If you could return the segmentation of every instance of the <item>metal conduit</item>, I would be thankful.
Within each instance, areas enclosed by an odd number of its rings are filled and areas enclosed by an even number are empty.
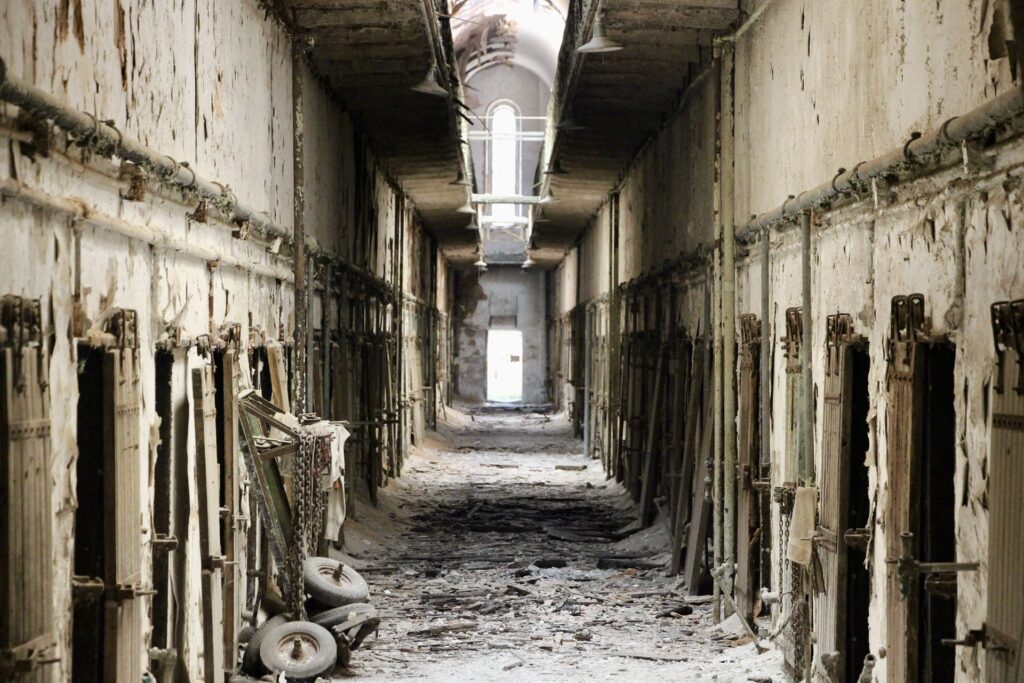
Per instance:
[[[835,178],[801,194],[777,207],[754,218],[737,233],[737,239],[748,243],[754,241],[759,230],[792,219],[805,210],[818,207],[865,191],[871,181],[893,175],[906,175],[930,161],[934,161],[937,155],[983,136],[994,129],[1007,124],[1015,117],[1024,113],[1024,91],[1016,87],[961,116],[951,118],[938,128],[924,135],[915,134],[903,145],[869,161],[859,163],[849,170],[840,169]]]
[[[89,224],[102,229],[150,244],[154,247],[188,255],[212,264],[237,268],[254,274],[287,282],[293,282],[293,275],[289,269],[242,260],[227,254],[223,254],[176,238],[159,229],[131,223],[99,211],[83,201],[58,197],[28,186],[14,179],[5,179],[0,182],[0,196],[16,199],[37,207],[66,215],[73,221]]]
[[[760,467],[770,465],[770,420],[769,416],[770,408],[769,400],[770,396],[769,385],[772,377],[770,361],[771,351],[770,325],[769,321],[770,295],[770,271],[769,267],[770,259],[769,246],[770,235],[768,227],[761,230],[761,307],[760,376],[759,398],[760,410]],[[758,478],[762,475],[759,471]]]
[[[280,239],[290,245],[292,241],[290,230],[276,223],[267,216],[239,202],[226,186],[203,178],[186,165],[158,152],[123,134],[115,127],[101,120],[97,116],[72,109],[53,96],[21,80],[7,74],[6,65],[0,57],[0,101],[7,102],[39,117],[49,120],[81,141],[87,141],[88,146],[99,154],[116,156],[139,166],[165,183],[206,201],[229,220],[240,223],[249,223],[256,234],[266,240]]]
[[[803,398],[803,466],[798,474],[804,485],[814,484],[814,441],[815,433],[814,410],[814,394],[812,368],[813,344],[812,330],[813,326],[811,288],[811,212],[807,210],[800,214],[801,234],[802,281],[803,337],[801,347]]]

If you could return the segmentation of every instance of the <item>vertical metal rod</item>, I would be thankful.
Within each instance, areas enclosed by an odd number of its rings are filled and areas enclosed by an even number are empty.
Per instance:
[[[591,407],[590,389],[591,383],[592,342],[591,335],[591,309],[588,304],[584,310],[584,328],[582,332],[584,336],[584,402],[583,429],[584,453],[587,458],[591,458],[591,427],[590,423]]]
[[[761,234],[761,336],[759,401],[760,405],[760,467],[770,466],[770,385],[772,373],[771,362],[771,352],[770,311],[770,231],[766,227]]]
[[[803,341],[801,353],[803,376],[803,466],[798,475],[804,485],[812,484],[814,479],[814,398],[812,369],[813,343],[812,333],[813,323],[811,289],[811,214],[809,210],[800,213],[801,235],[803,331]]]
[[[295,317],[294,338],[294,365],[292,394],[295,413],[305,412],[307,403],[307,375],[309,371],[307,360],[307,317],[306,258],[304,222],[304,108],[303,74],[305,68],[302,44],[296,40],[293,44],[292,57],[293,142],[293,241],[296,246],[294,260],[294,313]]]
[[[714,252],[712,289],[713,295],[712,329],[713,339],[713,436],[712,502],[713,542],[713,562],[716,569],[723,564],[723,470],[722,466],[723,438],[722,352],[723,348],[722,331],[722,236],[723,232],[721,183],[722,167],[721,136],[721,58],[715,60],[715,105],[716,109],[715,154],[715,190],[713,198],[716,219],[714,229],[716,247]],[[713,587],[713,619],[717,622],[722,620],[721,592],[717,581]]]
[[[735,362],[736,343],[735,336],[735,256],[733,106],[733,50],[730,44],[723,50],[721,130],[721,203],[723,255],[722,278],[723,357],[722,366],[723,408],[723,482],[724,492],[723,521],[723,554],[725,587],[731,594],[735,570],[736,520],[736,425]]]

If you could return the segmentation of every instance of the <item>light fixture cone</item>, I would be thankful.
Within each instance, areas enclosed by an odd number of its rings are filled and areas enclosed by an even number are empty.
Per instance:
[[[475,220],[470,220],[470,221],[465,227],[464,225],[464,229],[469,230],[473,230],[475,231],[480,229],[478,224],[477,224]]]
[[[606,37],[602,19],[599,16],[594,23],[591,36],[591,40],[577,49],[578,53],[586,54],[595,53],[603,53],[621,50],[622,46],[614,41]]]
[[[487,265],[482,255],[478,257],[478,259],[473,265],[481,270],[486,270]]]
[[[535,265],[535,262],[528,254],[525,260],[520,267],[524,270],[528,270],[531,266]]]
[[[456,211],[459,213],[469,214],[476,215],[476,210],[471,203],[467,200],[465,204]]]
[[[549,175],[566,175],[569,173],[561,166],[560,159],[555,159],[544,172],[544,174]]]
[[[442,86],[438,81],[436,67],[431,67],[424,78],[421,82],[411,87],[411,90],[433,96],[444,97],[450,96],[449,91]]]
[[[448,184],[452,185],[472,187],[473,183],[466,178],[462,168],[460,167],[458,171],[457,176],[453,181]]]
[[[539,204],[545,204],[556,203],[560,201],[560,200],[556,198],[550,190],[549,190],[547,194],[540,200]]]

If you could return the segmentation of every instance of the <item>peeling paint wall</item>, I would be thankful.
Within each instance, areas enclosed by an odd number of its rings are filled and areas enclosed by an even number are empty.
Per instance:
[[[287,227],[293,218],[292,56],[290,39],[255,0],[82,3],[30,1],[0,4],[0,53],[10,75],[35,85],[73,108],[113,121],[117,129],[227,187],[241,200]],[[61,663],[46,669],[51,680],[70,680],[71,596],[74,514],[78,506],[98,504],[76,499],[76,452],[77,350],[73,332],[73,293],[80,290],[85,326],[101,323],[111,307],[138,311],[144,392],[140,428],[142,453],[150,454],[138,487],[148,502],[141,523],[145,582],[150,582],[152,479],[158,421],[155,408],[154,345],[168,324],[175,324],[185,336],[214,335],[224,323],[241,323],[243,341],[256,329],[271,339],[292,337],[294,292],[288,283],[227,266],[215,267],[187,254],[159,250],[14,199],[0,201],[5,249],[0,260],[0,292],[42,299],[46,331],[52,343],[50,374],[53,425],[54,610]],[[354,152],[364,144],[343,110],[305,69],[305,233],[331,252],[354,257],[357,183],[372,179],[376,238],[369,270],[392,281],[399,191],[384,179],[369,152],[358,160]],[[51,158],[27,155],[28,149],[0,130],[0,180],[11,178],[58,197],[84,201],[92,208],[131,223],[158,228],[181,240],[253,263],[291,268],[256,242],[232,238],[230,227],[213,220],[204,224],[188,217],[195,207],[154,186],[141,202],[120,198],[117,163],[82,153],[57,134]],[[199,604],[198,510],[192,509],[187,536],[185,594],[175,597],[187,605]],[[198,610],[189,610],[181,649],[189,680],[202,679],[202,628]],[[176,383],[173,398],[177,410],[192,414],[190,389]],[[187,471],[195,473],[194,427],[188,420]],[[14,128],[17,109],[0,105],[4,129]],[[420,235],[413,247],[432,259],[431,240]],[[188,370],[205,362],[193,348],[186,357]],[[142,598],[144,615],[149,613],[149,598]]]
[[[537,271],[523,271],[519,266],[493,266],[484,273],[457,272],[455,280],[455,309],[453,313],[455,345],[454,389],[458,398],[469,403],[480,403],[486,400],[487,378],[487,330],[492,329],[519,329],[523,335],[523,404],[544,404],[550,399],[546,380],[547,364],[545,273]]]
[[[988,406],[994,359],[989,310],[991,302],[1024,297],[1024,231],[1018,166],[1024,158],[1024,144],[1012,140],[993,149],[992,170],[980,173],[955,166],[898,186],[876,204],[870,197],[829,212],[817,212],[812,237],[813,359],[818,415],[822,416],[825,317],[838,311],[852,314],[856,331],[869,339],[871,357],[868,471],[875,507],[869,645],[877,655],[891,636],[885,632],[886,531],[882,522],[887,496],[886,360],[882,354],[888,340],[892,296],[923,292],[933,331],[955,342],[956,477],[945,485],[955,488],[957,559],[981,564],[981,571],[958,574],[958,635],[984,625],[988,555],[987,462],[990,434]],[[737,224],[833,177],[839,167],[847,168],[903,145],[914,131],[929,131],[1014,87],[1007,60],[991,49],[1001,38],[993,29],[993,12],[1004,5],[980,0],[923,2],[777,0],[735,45],[735,214]],[[663,260],[711,243],[716,219],[714,74],[687,95],[682,111],[637,155],[620,189],[619,282],[656,269]],[[785,361],[779,339],[785,334],[784,310],[801,304],[800,234],[791,226],[772,233],[769,318],[773,335],[771,452],[775,485],[788,478],[781,466],[786,447]],[[581,301],[591,301],[607,291],[608,210],[606,202],[579,245]],[[761,255],[757,246],[738,252],[736,312],[761,314]],[[984,680],[984,649],[957,648],[957,681]],[[700,316],[700,278],[692,282],[692,313]],[[815,425],[815,454],[820,460],[822,424]],[[875,680],[886,680],[886,660],[880,658]],[[751,12],[762,2],[744,2]]]

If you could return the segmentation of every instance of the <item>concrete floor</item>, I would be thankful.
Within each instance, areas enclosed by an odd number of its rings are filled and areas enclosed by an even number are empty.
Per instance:
[[[598,461],[583,460],[580,442],[572,437],[565,419],[534,414],[494,413],[469,416],[449,411],[449,421],[426,447],[418,449],[401,478],[384,489],[380,509],[364,508],[346,528],[346,548],[371,584],[371,599],[385,618],[378,635],[353,654],[352,666],[335,679],[470,681],[475,680],[585,680],[597,677],[620,680],[735,681],[783,681],[778,652],[757,655],[745,637],[727,634],[712,624],[707,604],[695,604],[688,616],[658,617],[658,613],[685,603],[677,578],[665,576],[664,569],[596,568],[599,557],[637,555],[650,564],[665,561],[668,538],[661,523],[615,542],[599,538],[629,524],[635,517],[633,505],[620,486],[605,479]],[[550,529],[564,536],[567,530],[596,540],[569,541],[551,537]],[[566,567],[538,569],[533,562],[564,558]]]

